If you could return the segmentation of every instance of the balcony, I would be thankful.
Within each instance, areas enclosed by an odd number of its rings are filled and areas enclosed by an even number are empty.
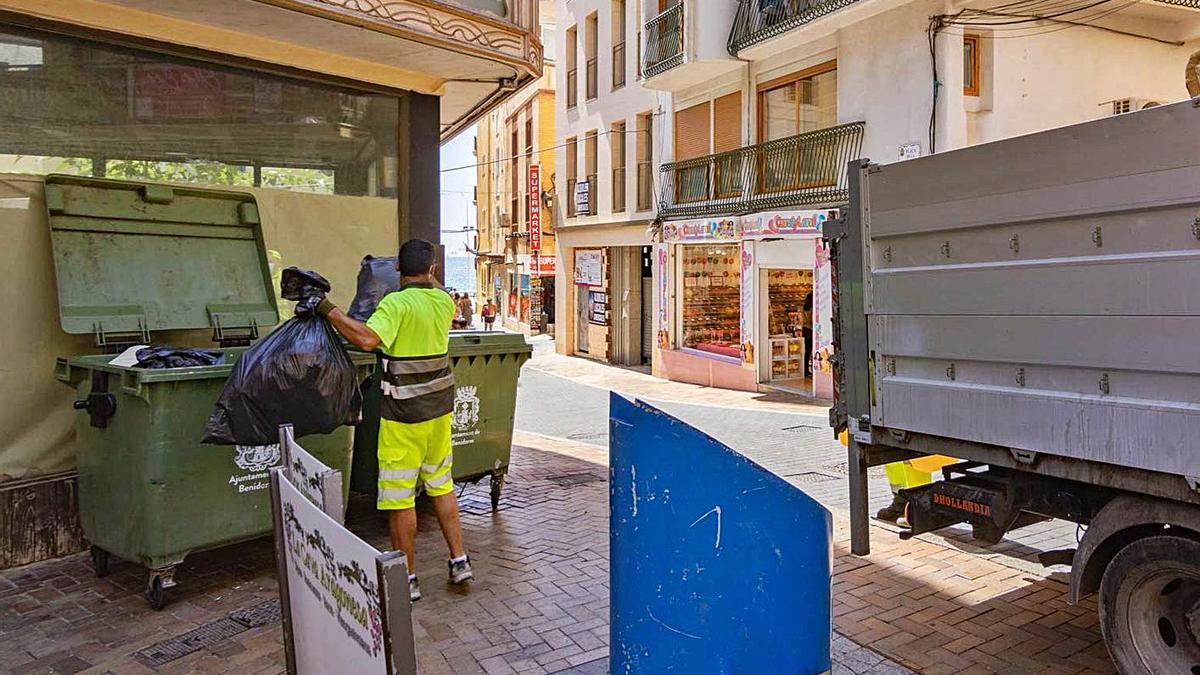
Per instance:
[[[646,79],[662,73],[682,63],[684,59],[684,45],[683,4],[680,2],[646,23],[643,33],[646,37],[646,46],[643,52],[642,73]]]
[[[729,37],[728,50],[731,55],[738,56],[741,51],[852,4],[859,0],[741,0]]]
[[[666,164],[661,167],[661,203],[659,217],[666,219],[735,214],[802,206],[832,206],[848,200],[846,163],[860,157],[865,122],[854,122],[759,144],[727,152]]]
[[[639,41],[640,53],[639,71],[646,88],[664,91],[678,91],[743,68],[745,64],[729,55],[726,47],[727,37],[738,7],[736,0],[679,0],[664,11],[644,24]]]

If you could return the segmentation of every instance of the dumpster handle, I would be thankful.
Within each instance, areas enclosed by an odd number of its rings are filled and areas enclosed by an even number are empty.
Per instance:
[[[120,384],[122,392],[132,396],[140,396],[142,387],[138,373],[128,370],[121,370],[121,380]]]

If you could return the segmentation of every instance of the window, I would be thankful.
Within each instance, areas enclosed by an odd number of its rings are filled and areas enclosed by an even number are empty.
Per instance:
[[[829,161],[821,151],[814,151],[813,141],[796,136],[837,125],[837,95],[836,62],[830,62],[759,86],[759,142],[786,141],[755,146],[754,169],[758,175],[758,188],[764,192],[776,192],[824,187],[835,184],[842,168]]]
[[[626,6],[624,0],[612,0],[612,23],[611,27],[613,44],[612,49],[612,89],[616,90],[624,86],[626,82]]]
[[[577,137],[571,137],[566,139],[565,143],[566,147],[567,205],[567,216],[572,217],[576,216],[576,203],[575,194],[577,181],[578,161],[578,141]]]
[[[510,133],[509,161],[510,183],[510,215],[514,231],[520,230],[517,224],[521,222],[520,197],[523,192],[521,185],[521,177],[519,151],[520,146],[516,118],[509,119]]]
[[[585,178],[588,184],[589,206],[588,215],[593,215],[597,212],[595,207],[597,187],[597,168],[598,132],[594,130],[587,132],[585,139],[585,168],[586,174]]]
[[[577,73],[577,28],[573,26],[567,29],[566,36],[566,105],[568,109],[576,107],[578,90]]]
[[[546,62],[554,62],[556,59],[556,27],[551,24],[542,24],[540,31],[543,48],[543,57]]]
[[[642,211],[651,209],[653,205],[653,155],[652,112],[638,114],[637,120],[636,151],[637,155],[637,210]]]
[[[588,100],[595,99],[598,94],[598,33],[598,15],[594,13],[587,18],[586,23],[585,43],[586,53],[586,96]]]
[[[740,275],[741,255],[739,245],[682,245],[677,247],[682,277],[682,323],[678,346],[730,357],[740,357]]]
[[[762,142],[775,140],[837,125],[837,93],[836,62],[830,62],[792,75],[759,85],[759,137]]]
[[[709,101],[676,111],[674,115],[675,161],[679,162],[701,158],[711,154],[711,106]],[[707,162],[689,163],[675,171],[675,203],[695,202],[707,199],[709,195],[709,167]]]
[[[0,172],[43,173],[56,172],[154,181],[263,187],[328,194],[397,197],[399,102],[395,96],[378,95],[302,80],[5,26],[0,32],[0,69],[4,75],[0,98]]]
[[[522,192],[525,196],[525,220],[528,225],[532,219],[531,211],[535,204],[534,200],[540,197],[529,194],[528,167],[536,162],[534,155],[534,125],[532,104],[525,108],[525,120],[524,129],[525,139],[523,155],[525,169],[519,179]]]
[[[610,135],[610,141],[612,172],[612,209],[613,213],[625,211],[626,205],[626,125],[624,121],[613,123]]]
[[[981,36],[976,34],[966,34],[963,38],[963,80],[965,96],[979,96],[981,81]]]

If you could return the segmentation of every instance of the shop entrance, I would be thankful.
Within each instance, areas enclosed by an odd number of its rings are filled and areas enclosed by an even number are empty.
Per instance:
[[[654,342],[653,303],[653,294],[652,261],[653,251],[652,247],[646,246],[641,249],[641,273],[642,305],[641,310],[642,322],[641,349],[642,365],[651,365]]]
[[[765,317],[767,341],[765,346],[762,380],[774,387],[807,395],[812,393],[811,357],[813,340],[813,296],[814,278],[812,269],[763,269],[760,273],[760,281],[768,291],[763,296],[765,306],[760,308],[760,316]]]
[[[576,335],[575,352],[587,354],[589,347],[588,341],[589,325],[589,302],[588,293],[589,287],[584,285],[576,285],[575,319]]]

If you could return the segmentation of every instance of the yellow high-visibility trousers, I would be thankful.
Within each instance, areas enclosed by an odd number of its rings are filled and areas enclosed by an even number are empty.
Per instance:
[[[378,510],[399,510],[414,508],[418,482],[424,485],[425,492],[432,497],[450,493],[453,489],[451,433],[451,413],[431,420],[412,424],[381,420],[378,449],[379,472],[377,506]]]

